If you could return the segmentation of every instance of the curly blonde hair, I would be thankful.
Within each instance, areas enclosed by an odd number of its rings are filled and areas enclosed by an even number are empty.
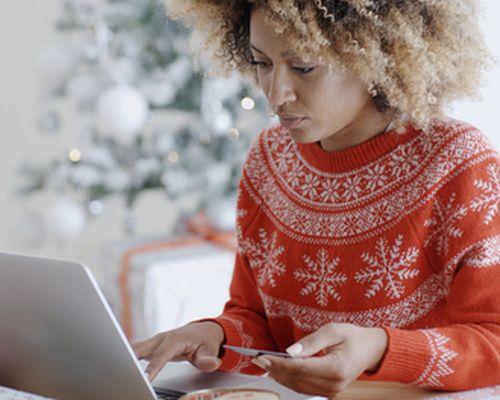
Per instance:
[[[174,19],[179,19],[193,30],[197,54],[208,53],[222,75],[235,70],[257,83],[255,66],[251,65],[252,55],[250,48],[250,16],[253,8],[258,7],[264,11],[265,20],[277,34],[286,35],[293,50],[308,62],[313,56],[335,62],[360,78],[366,85],[378,110],[382,112],[394,111],[393,124],[400,129],[408,119],[422,129],[428,128],[432,120],[443,117],[446,106],[453,101],[469,97],[479,99],[483,71],[490,66],[492,59],[478,25],[482,6],[479,0],[165,0],[168,14]]]

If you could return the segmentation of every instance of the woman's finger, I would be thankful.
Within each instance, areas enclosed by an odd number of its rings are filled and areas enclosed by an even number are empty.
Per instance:
[[[146,369],[146,373],[148,374],[150,381],[154,380],[165,364],[173,359],[180,354],[184,354],[184,344],[179,341],[171,341],[168,343],[163,343],[159,346],[156,349],[152,355],[149,364]]]
[[[194,365],[199,369],[205,372],[211,372],[215,371],[219,368],[223,361],[216,357],[212,356],[200,356],[195,358]]]
[[[219,358],[214,355],[210,350],[203,346],[197,349],[192,358],[191,363],[195,366],[201,370],[205,372],[212,372],[218,369],[222,362]]]
[[[150,339],[140,342],[132,344],[132,348],[136,356],[139,360],[144,359],[148,359],[152,355],[154,351],[160,344],[162,340],[161,336],[157,335]]]
[[[285,350],[293,357],[309,357],[318,353],[322,350],[340,344],[344,341],[344,337],[341,326],[336,327],[336,324],[328,324],[323,326],[314,332],[304,337],[294,344]]]
[[[340,379],[344,378],[345,365],[342,359],[334,352],[322,357],[294,358],[286,358],[270,356],[261,356],[256,359],[257,364],[269,372],[271,375],[277,373],[290,376],[295,378],[306,377],[311,377],[325,379]]]

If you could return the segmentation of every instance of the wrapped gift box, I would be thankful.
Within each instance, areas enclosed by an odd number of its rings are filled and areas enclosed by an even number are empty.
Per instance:
[[[195,319],[218,315],[229,297],[229,288],[234,262],[234,244],[229,234],[224,240],[214,240],[198,235],[193,235],[161,241],[150,238],[136,239],[126,242],[113,243],[104,246],[101,252],[100,273],[100,284],[113,310],[118,317],[126,334],[131,341],[142,340],[162,331],[173,329]]]

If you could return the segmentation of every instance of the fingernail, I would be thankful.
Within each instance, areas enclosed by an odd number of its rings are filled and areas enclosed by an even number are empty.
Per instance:
[[[260,357],[258,358],[254,358],[250,361],[261,368],[265,370],[271,365],[271,363],[268,359]]]
[[[300,343],[295,343],[295,344],[291,346],[286,349],[286,352],[293,357],[297,356],[298,355],[304,350],[304,346]]]
[[[258,357],[257,360],[263,364],[266,368],[270,366],[271,366],[271,362],[268,358],[262,357]]]
[[[269,376],[270,372],[269,371],[267,372],[262,375],[261,376],[261,377],[266,378]]]

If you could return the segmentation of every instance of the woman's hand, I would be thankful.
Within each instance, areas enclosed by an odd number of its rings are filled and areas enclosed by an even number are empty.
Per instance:
[[[215,322],[206,322],[192,323],[177,329],[161,333],[147,340],[132,345],[134,352],[139,359],[145,359],[150,361],[146,371],[150,381],[154,379],[167,362],[186,360],[198,368],[206,372],[210,372],[215,370],[220,366],[221,361],[218,357],[220,347],[224,339],[224,333],[222,327]]]
[[[269,376],[281,384],[301,393],[318,396],[331,397],[343,390],[362,373],[366,371],[375,371],[381,362],[387,348],[388,340],[386,332],[380,328],[365,328],[350,324],[329,323],[288,348],[287,352],[294,357],[290,359],[271,356],[261,356],[252,360],[255,364],[269,372]],[[318,356],[311,357],[320,352]]]

